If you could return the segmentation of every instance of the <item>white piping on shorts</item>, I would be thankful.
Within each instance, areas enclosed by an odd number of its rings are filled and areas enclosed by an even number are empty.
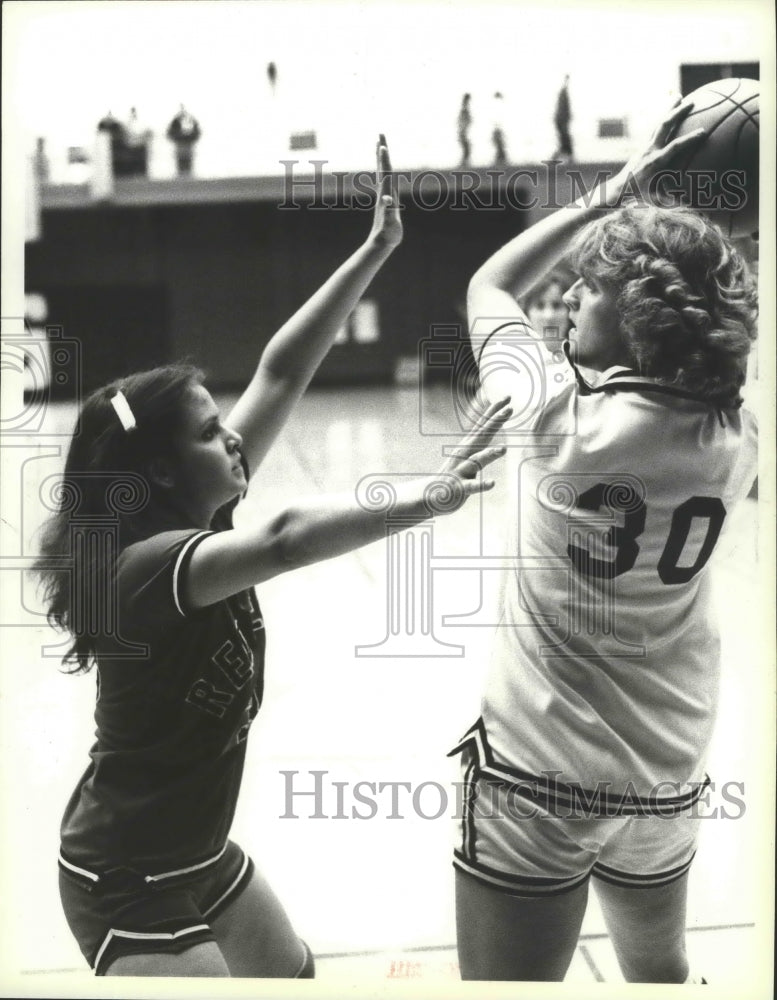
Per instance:
[[[453,865],[458,869],[474,877],[482,883],[487,883],[512,895],[527,898],[538,898],[549,897],[570,891],[587,880],[592,872],[587,871],[567,877],[559,877],[550,884],[532,883],[528,881],[533,876],[527,876],[527,881],[521,883],[521,877],[517,876],[513,878],[500,878],[499,873],[484,871],[477,864],[455,855]],[[555,878],[551,876],[547,880]]]
[[[300,941],[304,949],[304,953],[302,962],[299,968],[292,978],[299,978],[308,963],[309,959],[313,959],[313,956],[306,942],[300,939]]]
[[[94,967],[95,971],[99,966],[100,961],[109,944],[114,937],[121,937],[126,939],[152,941],[172,941],[180,937],[205,930],[210,930],[207,924],[200,924],[174,932],[136,932],[110,928],[95,958]]]
[[[218,853],[205,861],[176,870],[149,875],[144,875],[143,878],[146,883],[152,883],[198,871],[211,865],[222,858],[230,842],[226,842]],[[77,866],[66,860],[60,851],[59,858],[62,865],[72,871],[79,874],[95,883],[100,882],[101,876]]]
[[[100,880],[98,875],[87,870],[79,867],[67,861],[60,852],[59,855],[59,860],[62,865],[68,869],[96,883]]]
[[[194,872],[209,866],[218,861],[223,855],[227,849],[228,843],[226,843],[219,852],[218,854],[203,862],[180,869],[167,872],[144,876],[145,883],[151,883]]]
[[[243,877],[249,865],[249,857],[244,853],[242,865],[238,874],[229,886],[216,901],[203,912],[203,916],[207,917],[224,899],[232,893],[235,887]]]

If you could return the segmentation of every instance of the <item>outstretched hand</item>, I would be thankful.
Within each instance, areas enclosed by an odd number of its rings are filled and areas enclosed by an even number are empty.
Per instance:
[[[381,134],[378,140],[376,152],[376,199],[370,239],[384,246],[393,248],[401,242],[403,235],[403,229],[400,213],[400,205],[396,177],[393,173],[385,136]]]
[[[693,110],[693,104],[678,102],[661,121],[654,132],[646,148],[632,156],[616,177],[612,188],[607,187],[611,194],[618,196],[627,188],[635,188],[643,194],[650,190],[650,183],[656,175],[662,171],[676,168],[676,164],[681,161],[680,154],[686,154],[702,142],[706,135],[705,128],[699,128],[679,137],[674,137],[680,125]]]
[[[490,405],[456,447],[452,455],[447,458],[436,477],[431,477],[425,491],[427,505],[436,513],[448,513],[459,509],[470,496],[490,490],[496,485],[493,479],[477,478],[483,469],[504,455],[506,450],[504,446],[492,446],[492,440],[512,414],[512,410],[509,406],[510,396]]]

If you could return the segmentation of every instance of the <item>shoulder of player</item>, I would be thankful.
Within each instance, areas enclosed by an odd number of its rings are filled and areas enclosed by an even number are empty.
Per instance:
[[[719,414],[719,408],[702,397],[652,378],[641,376],[625,368],[613,368],[599,375],[587,372],[595,377],[586,379],[589,385],[581,389],[580,398],[587,401],[590,406],[600,402],[613,403],[628,408],[634,406],[644,411],[651,410],[659,415],[668,411],[708,416]],[[742,411],[724,411],[732,415]]]
[[[737,410],[726,413],[726,418],[735,426],[741,427],[744,429],[750,429],[757,433],[759,424],[758,415],[745,404]]]
[[[162,531],[130,544],[123,549],[117,561],[117,570],[121,576],[131,575],[155,567],[162,568],[183,555],[184,551],[191,548],[200,540],[213,533],[211,529],[188,528]]]
[[[550,437],[554,439],[560,435],[566,437],[569,433],[569,427],[574,424],[577,401],[577,388],[573,380],[566,379],[562,384],[548,386],[544,397],[535,408],[522,410],[520,406],[516,408],[516,418],[508,424],[507,431],[508,436],[515,435],[517,443],[523,443],[529,433],[532,439]]]
[[[200,542],[215,534],[211,529],[188,528],[162,531],[127,546],[120,555],[115,568],[118,605],[127,634],[146,641],[189,618],[183,591],[183,585],[191,558]]]

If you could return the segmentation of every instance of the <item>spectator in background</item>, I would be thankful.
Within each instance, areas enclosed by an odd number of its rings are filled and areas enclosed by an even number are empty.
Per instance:
[[[104,118],[98,122],[97,131],[106,133],[110,138],[111,159],[114,176],[122,176],[127,174],[126,153],[126,133],[125,126],[109,110]]]
[[[571,117],[571,108],[569,94],[569,75],[565,75],[563,83],[557,98],[554,120],[557,136],[557,148],[553,155],[553,159],[573,160],[573,144],[569,128]]]
[[[465,168],[470,165],[471,150],[470,131],[472,123],[472,115],[470,107],[471,94],[465,93],[462,98],[461,106],[457,118],[457,136],[459,144],[461,148],[461,157],[460,166]]]
[[[277,79],[277,66],[272,60],[267,66],[266,72],[272,93],[275,94]]]
[[[564,343],[569,338],[571,323],[568,308],[563,299],[564,292],[575,283],[575,274],[565,266],[558,266],[541,277],[521,299],[520,304],[532,329],[539,337],[551,358],[544,360],[546,392],[548,396],[557,394],[564,387],[574,381],[573,370],[566,358]]]
[[[113,115],[110,109],[105,116],[98,122],[97,130],[107,132],[114,140],[118,138],[124,139],[124,127],[120,121]]]
[[[503,167],[507,165],[507,156],[503,124],[504,114],[504,110],[503,95],[498,91],[494,93],[493,102],[493,119],[492,140],[494,147],[494,158],[493,165],[497,167]]]
[[[167,137],[175,144],[176,166],[178,176],[187,176],[192,174],[194,147],[201,134],[199,123],[186,109],[182,103],[179,112],[172,120],[167,131]]]
[[[132,106],[128,121],[125,127],[125,135],[128,175],[147,176],[148,170],[148,147],[152,134],[152,130],[142,125],[138,117],[136,108]]]
[[[39,136],[36,140],[36,146],[33,160],[34,174],[37,184],[49,181],[50,172],[50,164],[45,147],[45,138]]]

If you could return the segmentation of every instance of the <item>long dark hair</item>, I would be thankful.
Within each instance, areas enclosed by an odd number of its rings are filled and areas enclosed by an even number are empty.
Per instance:
[[[98,640],[105,631],[112,610],[105,598],[105,585],[114,572],[115,559],[123,548],[157,528],[163,511],[176,518],[170,496],[154,482],[154,463],[174,455],[174,436],[179,427],[188,391],[204,379],[202,371],[188,364],[174,364],[130,375],[93,392],[82,405],[70,445],[63,474],[51,492],[53,513],[43,528],[39,556],[33,568],[40,581],[49,623],[59,630],[69,632],[74,641],[63,658],[65,668],[74,673],[89,670],[96,655]],[[126,430],[111,400],[122,392],[137,425]]]

